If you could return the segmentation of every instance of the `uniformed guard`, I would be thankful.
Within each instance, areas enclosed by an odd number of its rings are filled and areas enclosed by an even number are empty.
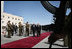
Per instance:
[[[9,20],[7,23],[8,28],[7,31],[8,29],[8,34],[7,38],[11,38],[11,35],[12,31],[11,33],[12,29],[13,29],[11,24]]]
[[[29,25],[27,21],[26,26],[26,35],[29,36]]]
[[[23,27],[20,21],[19,24],[19,36],[21,36],[23,32],[22,31],[22,27]]]

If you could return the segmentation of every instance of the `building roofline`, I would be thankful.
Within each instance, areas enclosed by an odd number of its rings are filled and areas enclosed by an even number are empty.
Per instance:
[[[3,13],[14,16],[24,18],[22,16],[18,16],[10,13],[4,12]]]

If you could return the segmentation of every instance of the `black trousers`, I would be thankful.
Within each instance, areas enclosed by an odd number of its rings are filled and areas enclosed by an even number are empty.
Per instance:
[[[40,36],[40,31],[37,31],[37,36]]]
[[[29,28],[26,28],[26,35],[29,36]]]
[[[15,29],[15,35],[17,33],[17,29]]]
[[[22,29],[19,29],[19,36],[23,35],[22,34]]]
[[[11,30],[11,34],[13,37],[14,33],[14,30]]]
[[[12,30],[8,30],[8,37],[11,37]]]
[[[33,30],[33,36],[35,36],[35,30]]]

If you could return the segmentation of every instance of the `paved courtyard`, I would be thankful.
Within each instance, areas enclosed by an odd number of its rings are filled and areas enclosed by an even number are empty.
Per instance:
[[[27,37],[23,36],[19,36],[15,35],[11,37],[13,38],[5,38],[2,34],[1,37],[1,45],[6,43],[18,40],[25,38],[28,38],[28,35]],[[45,42],[49,41],[48,40],[49,35],[48,37],[47,35],[47,37],[34,46],[31,48],[49,48],[49,44]],[[52,45],[52,48],[67,48],[69,47],[62,47],[63,43],[64,43],[63,40],[64,39],[61,39],[57,41]],[[44,31],[43,31],[41,32],[46,32]],[[29,35],[32,36],[32,34]]]

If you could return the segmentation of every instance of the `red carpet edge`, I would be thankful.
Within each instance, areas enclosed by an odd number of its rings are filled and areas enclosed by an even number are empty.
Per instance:
[[[37,44],[38,43],[45,38],[50,35],[50,32],[45,32],[47,33],[43,33],[39,36],[41,37],[31,37],[31,36],[27,38],[25,38],[11,42],[1,45],[1,48],[31,48]]]

